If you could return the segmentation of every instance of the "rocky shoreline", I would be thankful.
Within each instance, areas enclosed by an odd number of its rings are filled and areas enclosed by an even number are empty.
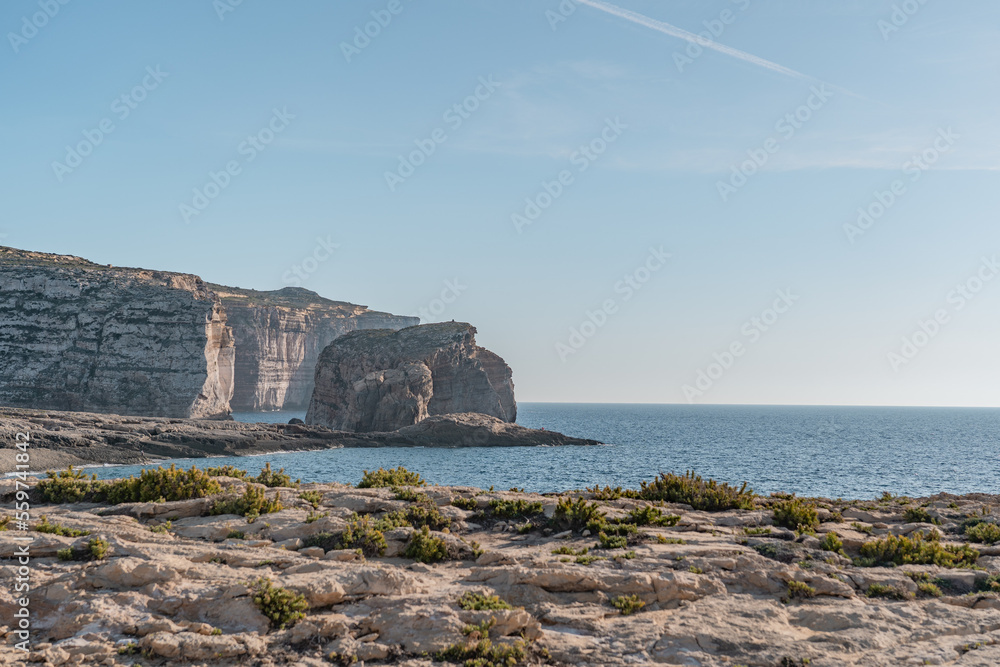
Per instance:
[[[31,433],[31,468],[38,470],[62,468],[68,465],[140,464],[175,458],[199,458],[209,456],[242,456],[281,452],[318,450],[345,447],[390,447],[421,446],[436,447],[599,445],[598,441],[569,437],[556,432],[530,429],[483,415],[469,413],[434,416],[412,426],[389,432],[355,433],[331,430],[322,426],[291,424],[243,423],[229,420],[206,420],[125,416],[104,414],[0,407],[0,442],[13,443],[17,433]],[[0,474],[16,471],[15,450],[6,446],[0,450]]]
[[[692,477],[663,476],[637,490],[593,489],[556,495],[431,486],[402,469],[368,474],[357,487],[331,483],[296,486],[270,469],[254,479],[230,468],[209,477],[174,471],[131,483],[95,482],[71,476],[32,484],[31,603],[34,642],[29,659],[40,664],[169,665],[471,665],[684,665],[710,667],[879,667],[919,665],[996,666],[1000,661],[1000,496],[980,494],[852,501],[759,495]],[[15,580],[15,523],[0,532],[0,569],[6,582]],[[12,586],[0,589],[0,636],[16,642]],[[5,517],[13,506],[15,480],[0,481]],[[188,499],[135,503],[161,493],[193,495]],[[0,654],[0,664],[20,664],[24,655],[8,649]]]

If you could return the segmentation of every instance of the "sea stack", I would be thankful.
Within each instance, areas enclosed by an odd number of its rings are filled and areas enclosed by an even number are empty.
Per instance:
[[[355,432],[391,431],[415,424],[430,416],[468,412],[486,414],[506,422],[515,422],[516,411],[511,368],[497,355],[475,343],[476,328],[467,323],[451,322],[414,326],[397,331],[385,330],[354,331],[335,340],[321,352],[316,368],[315,386],[306,419],[306,423]]]
[[[74,256],[29,252],[0,246],[0,405],[135,415],[202,418],[228,416],[233,389],[234,341],[221,302],[199,277],[195,275],[98,265]]]

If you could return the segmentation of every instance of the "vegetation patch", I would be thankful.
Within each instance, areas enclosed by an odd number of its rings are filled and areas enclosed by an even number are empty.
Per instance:
[[[884,598],[900,600],[906,600],[911,597],[908,593],[890,585],[877,583],[871,583],[865,593],[868,598]]]
[[[461,596],[457,602],[459,607],[464,610],[509,610],[513,608],[511,605],[494,594],[493,595],[468,591]]]
[[[462,632],[467,635],[466,641],[454,644],[434,655],[435,660],[445,662],[455,662],[460,663],[465,667],[513,667],[524,661],[527,655],[526,642],[522,640],[517,640],[511,643],[494,644],[490,638],[488,631],[493,623],[487,622],[477,626],[467,626]]]
[[[40,522],[32,530],[44,533],[70,537],[76,537],[89,535],[91,531],[72,529],[68,528],[56,523],[50,523],[46,516],[42,515]]]
[[[279,491],[273,499],[268,499],[265,490],[257,486],[248,485],[242,496],[230,496],[216,501],[211,511],[212,515],[233,514],[244,516],[251,522],[261,515],[280,511],[283,507]]]
[[[688,504],[696,510],[711,511],[721,511],[733,509],[753,509],[755,496],[754,492],[747,488],[746,482],[740,487],[731,486],[711,479],[705,480],[691,471],[682,476],[671,473],[661,473],[658,478],[649,483],[642,482],[638,495],[645,500]]]
[[[669,527],[676,526],[681,519],[680,515],[665,514],[661,509],[650,505],[631,510],[626,516],[625,521],[636,526],[652,526]]]
[[[611,599],[612,606],[619,610],[622,615],[630,615],[640,610],[645,606],[645,602],[640,599],[636,594],[625,596],[617,596]]]
[[[511,500],[491,499],[489,503],[490,510],[494,516],[505,519],[527,519],[543,513],[543,504],[539,501],[527,501],[523,499]]]
[[[609,535],[602,531],[598,533],[599,547],[603,549],[625,549],[628,545],[628,539],[626,536],[614,535]]]
[[[75,470],[70,466],[66,471],[47,472],[47,478],[39,482],[38,487],[44,500],[50,503],[95,502],[107,502],[113,504],[136,502],[160,502],[184,500],[209,496],[222,492],[222,487],[211,475],[194,467],[189,470],[181,470],[172,465],[168,468],[161,467],[141,471],[139,476],[107,481],[96,479],[96,475],[91,475]]]
[[[451,504],[456,507],[469,511],[474,511],[478,509],[478,502],[474,497],[470,498],[466,498],[461,496],[456,496],[451,499]]]
[[[428,563],[438,562],[447,559],[449,555],[447,545],[444,540],[430,534],[428,527],[424,526],[421,530],[414,532],[404,551],[404,556],[419,562]]]
[[[251,480],[255,482],[271,488],[278,487],[298,487],[302,480],[292,481],[290,476],[285,473],[283,467],[277,471],[273,471],[268,461],[265,466],[257,476]]]
[[[797,599],[806,599],[815,597],[816,593],[814,588],[805,583],[794,580],[790,580],[787,584],[787,592],[786,597],[788,600]]]
[[[312,506],[314,510],[318,510],[322,501],[322,494],[319,492],[314,490],[312,491],[306,491],[299,494],[299,498],[307,502]]]
[[[798,498],[779,501],[775,506],[773,512],[773,519],[776,524],[794,530],[804,532],[815,530],[820,524],[817,508],[815,504],[808,503]]]
[[[401,466],[396,468],[387,470],[380,468],[376,471],[371,472],[367,470],[363,471],[363,479],[358,483],[357,488],[378,488],[412,486],[425,486],[426,482],[421,477],[418,473],[408,471],[405,467]]]
[[[1000,541],[1000,525],[988,522],[982,522],[965,528],[965,535],[970,541],[987,544],[991,545]]]
[[[270,579],[262,577],[250,584],[253,602],[269,620],[272,628],[280,630],[294,625],[305,616],[305,612],[308,608],[308,604],[304,596],[274,585]]]
[[[875,565],[890,563],[897,565],[912,564],[932,564],[947,568],[972,567],[978,559],[980,553],[966,544],[959,546],[940,544],[940,534],[935,532],[926,537],[920,530],[909,536],[887,535],[864,543],[860,550],[863,566],[870,562]]]
[[[904,513],[904,520],[909,523],[927,523],[935,525],[940,525],[941,523],[940,519],[933,517],[923,507],[907,508]]]
[[[820,548],[826,551],[837,553],[846,557],[846,553],[843,548],[843,543],[839,536],[836,532],[830,531],[823,538],[820,542]]]
[[[552,523],[564,530],[583,530],[584,528],[603,527],[606,522],[605,515],[600,509],[596,502],[589,502],[581,497],[574,501],[567,497],[561,497],[557,504]]]

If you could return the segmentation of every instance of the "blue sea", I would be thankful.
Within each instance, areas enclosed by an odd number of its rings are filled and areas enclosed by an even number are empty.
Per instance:
[[[359,482],[363,470],[402,465],[423,475],[431,483],[549,492],[603,485],[634,487],[661,472],[695,470],[701,475],[732,483],[747,482],[758,493],[781,491],[834,498],[873,498],[885,491],[917,497],[944,491],[959,494],[974,492],[1000,493],[1000,409],[844,407],[581,404],[520,403],[517,422],[527,427],[544,428],[608,443],[598,447],[494,448],[413,448],[341,449],[238,458],[188,459],[177,464],[204,466],[229,463],[255,472],[267,461],[304,481]],[[235,413],[239,421],[285,422],[304,413]],[[91,469],[103,478],[136,473],[140,466]]]

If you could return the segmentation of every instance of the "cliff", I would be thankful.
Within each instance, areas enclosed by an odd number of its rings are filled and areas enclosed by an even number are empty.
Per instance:
[[[475,344],[476,329],[469,324],[453,322],[415,326],[398,331],[380,330],[353,332],[335,340],[321,353],[316,368],[316,385],[305,421],[335,429],[361,432],[394,430],[415,424],[432,415],[473,412],[492,416],[507,422],[515,421],[516,407],[510,369],[501,357]]]
[[[369,329],[398,329],[419,324],[419,318],[394,315],[370,310],[364,306],[326,299],[311,291],[302,288],[290,287],[275,291],[257,291],[210,284],[210,288],[221,298],[236,342],[235,390],[231,403],[233,410],[255,411],[306,408],[313,390],[315,368],[320,352],[334,339],[351,331]]]
[[[202,280],[194,275],[97,265],[78,257],[31,252],[0,247],[0,405],[173,417],[205,417],[227,415],[233,390],[234,342],[221,303]]]

